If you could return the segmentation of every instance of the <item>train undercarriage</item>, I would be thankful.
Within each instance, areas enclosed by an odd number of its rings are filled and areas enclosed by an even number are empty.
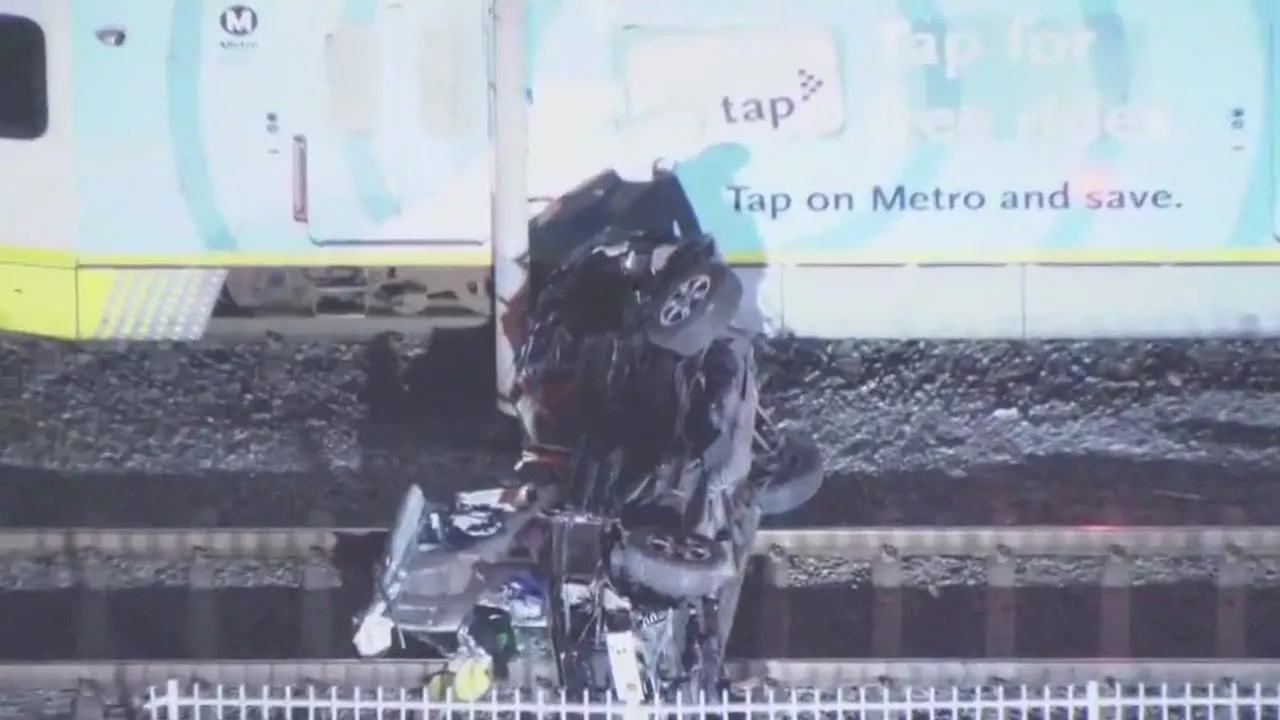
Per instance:
[[[488,267],[375,267],[331,266],[323,267],[246,267],[230,269],[215,308],[208,335],[215,338],[222,335],[244,336],[260,325],[280,334],[309,334],[366,337],[381,331],[424,332],[440,327],[453,328],[477,327],[486,323],[493,314],[492,276]]]

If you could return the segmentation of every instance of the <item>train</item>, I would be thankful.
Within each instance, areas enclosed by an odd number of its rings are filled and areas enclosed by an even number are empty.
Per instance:
[[[1274,33],[1280,6],[1252,1],[1046,0],[1014,4],[967,0],[837,3],[826,0],[314,0],[303,4],[283,0],[0,0],[0,332],[70,341],[176,342],[279,333],[343,337],[493,325],[499,383],[508,387],[532,222],[569,190],[606,169],[630,178],[661,166],[677,175],[702,228],[713,235],[752,295],[741,321],[757,329],[823,338],[1198,337],[1272,335],[1280,328],[1280,155],[1276,151],[1280,58]]]

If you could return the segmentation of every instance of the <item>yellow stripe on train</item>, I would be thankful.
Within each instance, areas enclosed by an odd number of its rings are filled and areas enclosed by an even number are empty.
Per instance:
[[[731,264],[752,265],[763,264],[853,266],[890,265],[996,265],[1021,264],[1137,265],[1184,264],[1280,264],[1280,242],[1274,247],[1195,249],[1061,249],[1009,248],[979,252],[963,249],[957,251],[823,250],[780,248],[728,252],[725,257]],[[278,252],[215,252],[196,254],[125,254],[73,253],[0,245],[0,263],[72,268],[216,268],[253,267],[396,266],[491,267],[494,259],[489,248],[462,249],[411,247],[321,248],[303,254]]]
[[[318,249],[301,255],[289,253],[207,253],[195,255],[123,254],[88,254],[0,244],[0,331],[63,339],[194,340],[203,335],[230,267],[330,266],[424,266],[489,267],[493,261],[489,249],[379,248]]]
[[[91,255],[0,245],[0,331],[72,340],[110,339],[131,340],[194,340],[203,336],[230,267],[434,265],[485,267],[493,262],[489,251],[368,248],[317,251],[306,255],[261,253],[214,253],[199,255]],[[1146,250],[1134,252],[1013,250],[982,254],[780,250],[730,253],[727,259],[735,265],[891,266],[914,265],[982,266],[1019,264],[1070,265],[1167,265],[1280,264],[1280,246],[1273,248],[1194,250]]]
[[[68,340],[118,339],[127,340],[195,340],[203,336],[220,293],[226,273],[224,269],[200,269],[72,268],[0,263],[0,330]]]
[[[731,264],[756,266],[764,264],[854,266],[889,265],[997,265],[1022,264],[1137,265],[1172,264],[1280,264],[1280,244],[1276,247],[1160,250],[1063,250],[1027,248],[1000,249],[989,252],[889,251],[780,249],[726,252],[726,258]],[[320,250],[302,255],[287,253],[213,253],[198,255],[122,255],[82,254],[77,257],[79,267],[194,267],[213,268],[254,267],[393,266],[488,267],[494,263],[490,250],[433,250],[407,249]]]

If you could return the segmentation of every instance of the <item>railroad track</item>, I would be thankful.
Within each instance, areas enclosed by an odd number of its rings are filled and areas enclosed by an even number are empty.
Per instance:
[[[1252,627],[1274,627],[1280,620],[1280,590],[1271,566],[1280,559],[1280,528],[1243,526],[1115,528],[1011,527],[766,529],[760,533],[729,648],[733,676],[812,686],[854,684],[877,678],[907,681],[971,678],[1067,682],[1077,676],[1186,678],[1280,678],[1280,645]],[[173,677],[222,682],[414,685],[433,661],[354,661],[348,646],[351,616],[366,600],[382,528],[310,528],[143,530],[139,529],[0,530],[0,555],[28,558],[74,557],[77,574],[73,588],[0,593],[0,686],[67,687],[69,682],[148,684]],[[218,581],[220,563],[238,559],[295,560],[302,569],[296,586],[228,587]],[[108,567],[121,559],[160,560],[188,567],[182,586],[111,589],[102,582]],[[857,576],[799,588],[789,582],[793,564],[836,557],[858,569]],[[1087,583],[1056,585],[1036,580],[1039,564],[1090,561],[1096,569]],[[1204,571],[1185,583],[1147,583],[1142,578],[1151,565],[1172,562],[1197,563]],[[936,585],[912,569],[921,560],[968,567],[963,581]],[[523,665],[516,677],[532,684],[547,668]],[[1158,661],[1159,657],[1206,658],[1198,662]],[[1113,658],[1111,666],[1088,659]]]

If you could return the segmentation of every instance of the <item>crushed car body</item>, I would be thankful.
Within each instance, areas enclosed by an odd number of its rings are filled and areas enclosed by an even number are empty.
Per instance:
[[[379,655],[414,641],[445,655],[486,656],[500,681],[513,657],[548,663],[559,685],[574,693],[612,693],[625,702],[690,697],[722,690],[724,654],[742,581],[761,517],[795,509],[815,496],[823,480],[822,457],[813,441],[778,430],[760,406],[754,336],[732,325],[744,297],[741,282],[719,258],[714,239],[701,232],[674,175],[657,171],[650,182],[632,183],[605,171],[554,203],[531,223],[531,261],[526,338],[519,352],[517,405],[525,432],[525,452],[509,488],[459,494],[447,502],[431,503],[417,486],[409,490],[389,537],[368,608],[357,617],[355,643],[361,656]]]

